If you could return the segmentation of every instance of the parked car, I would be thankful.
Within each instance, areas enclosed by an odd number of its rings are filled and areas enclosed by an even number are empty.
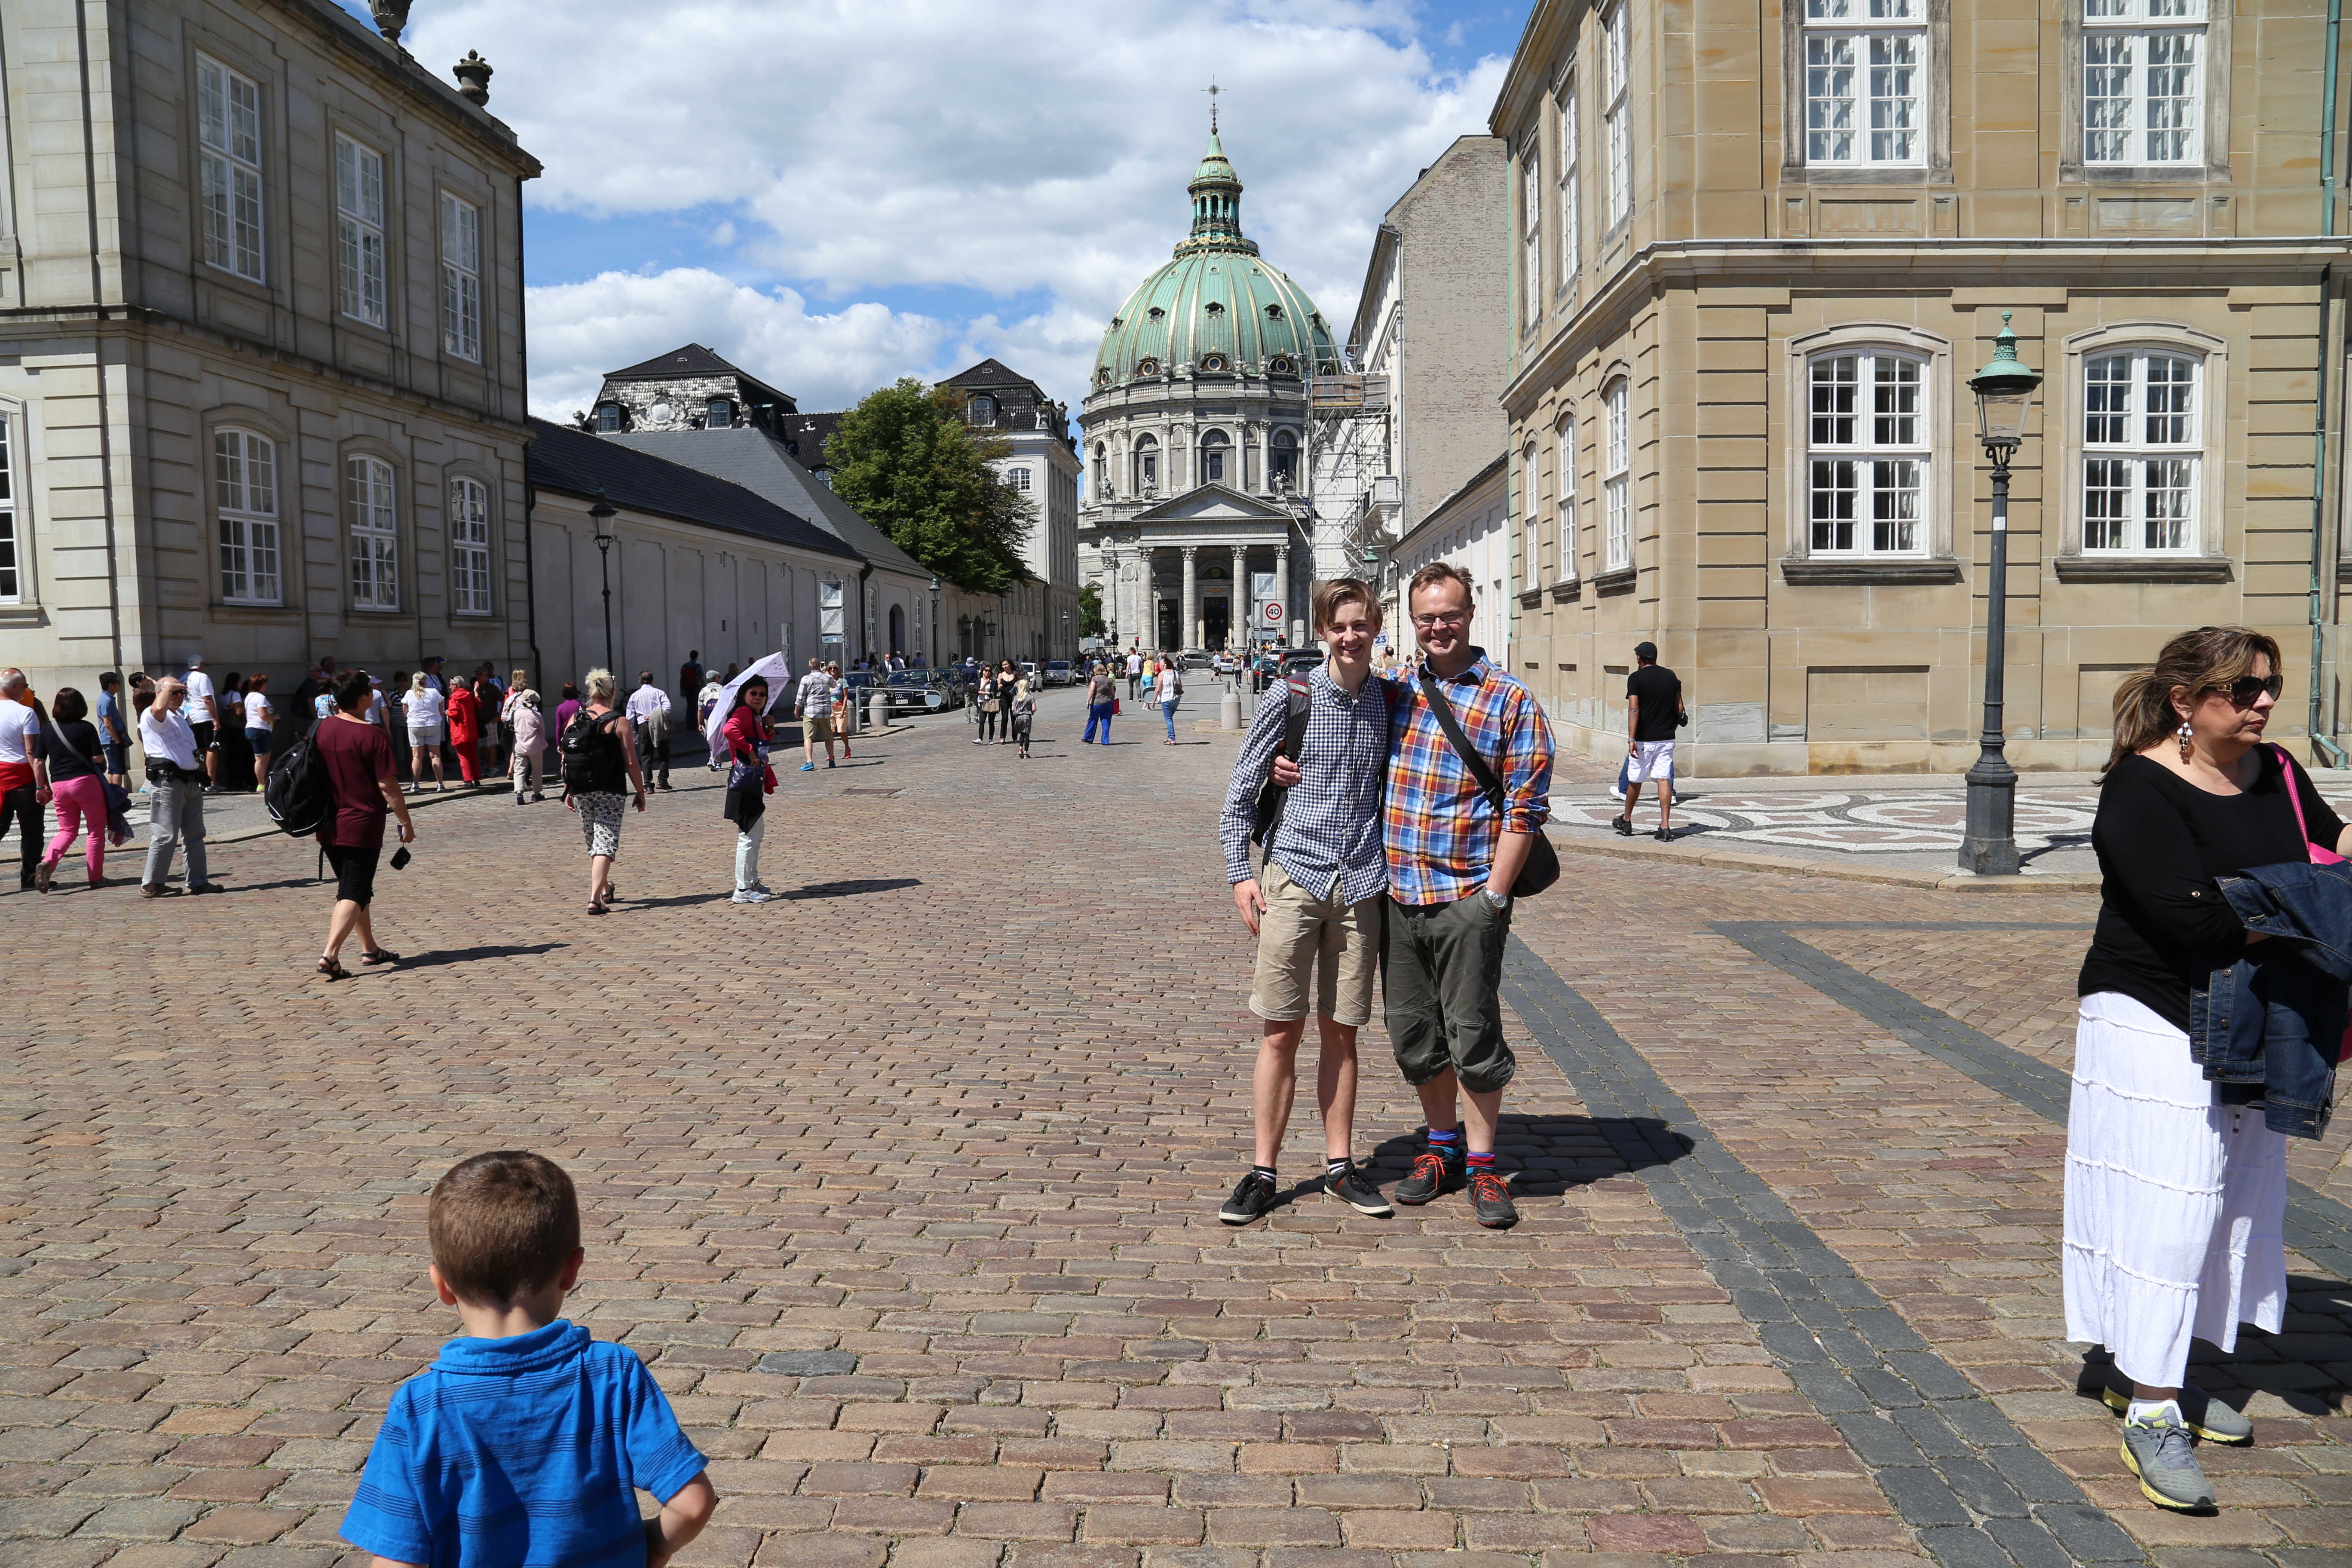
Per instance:
[[[945,670],[911,669],[889,673],[885,687],[893,711],[937,712],[961,708],[964,700],[962,685]]]
[[[1305,676],[1325,662],[1325,657],[1319,650],[1292,649],[1281,655],[1280,674],[1286,679],[1295,676]]]
[[[1205,650],[1187,649],[1182,652],[1180,658],[1181,668],[1208,669],[1211,665],[1211,657]]]
[[[1076,677],[1072,661],[1061,659],[1052,659],[1045,662],[1044,668],[1044,683],[1045,687],[1068,686],[1076,684]]]

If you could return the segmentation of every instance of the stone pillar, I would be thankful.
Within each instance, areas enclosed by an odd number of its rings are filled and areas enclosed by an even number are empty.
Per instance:
[[[1198,547],[1187,544],[1181,547],[1181,618],[1180,624],[1180,640],[1185,647],[1197,647],[1202,644],[1196,555]]]
[[[1106,626],[1106,637],[1111,646],[1116,647],[1120,623],[1119,594],[1120,581],[1119,561],[1116,548],[1105,542],[1098,553],[1102,612]]]
[[[1246,649],[1253,630],[1246,567],[1246,546],[1236,543],[1232,548],[1232,586],[1228,610],[1228,650],[1238,651]]]

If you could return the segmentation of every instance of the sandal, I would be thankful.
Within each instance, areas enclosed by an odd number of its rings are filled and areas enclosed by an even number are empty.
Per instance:
[[[593,916],[600,916],[607,914],[609,911],[605,904],[592,902],[588,907],[587,912]]]
[[[371,966],[394,963],[398,962],[401,955],[387,950],[377,950],[373,952],[362,951],[362,964]]]
[[[337,958],[322,956],[318,960],[316,971],[331,981],[350,978],[350,973],[342,967]]]

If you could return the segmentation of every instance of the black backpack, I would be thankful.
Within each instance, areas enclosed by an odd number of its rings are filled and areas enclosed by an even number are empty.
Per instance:
[[[618,752],[618,743],[608,725],[622,715],[618,709],[598,718],[583,710],[575,714],[559,741],[562,781],[567,795],[615,788],[607,782],[614,768],[607,756]]]
[[[318,719],[310,731],[276,756],[265,784],[265,805],[270,817],[281,831],[299,837],[313,835],[326,823],[334,807],[331,780],[315,745],[317,725],[328,721]]]

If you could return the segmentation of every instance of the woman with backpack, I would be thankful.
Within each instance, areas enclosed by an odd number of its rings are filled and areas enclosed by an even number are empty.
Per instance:
[[[604,915],[615,895],[611,885],[611,869],[617,849],[627,791],[634,794],[635,811],[645,811],[646,794],[631,730],[614,704],[615,682],[608,668],[589,669],[582,682],[586,702],[561,740],[566,806],[580,816],[590,867],[590,915]]]
[[[399,841],[412,843],[415,835],[394,770],[393,751],[383,730],[366,718],[373,692],[367,673],[354,668],[334,678],[334,712],[316,724],[308,742],[327,778],[331,805],[316,836],[337,876],[337,894],[318,972],[331,981],[350,977],[338,960],[343,943],[355,931],[361,942],[363,966],[389,965],[400,956],[382,948],[373,933],[371,915],[373,890],[388,813],[399,816]]]

